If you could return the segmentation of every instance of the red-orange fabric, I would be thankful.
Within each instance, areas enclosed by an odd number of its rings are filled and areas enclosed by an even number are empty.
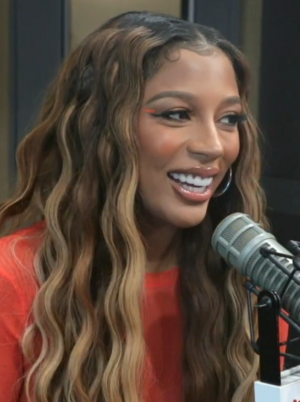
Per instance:
[[[0,369],[0,400],[4,402],[27,402],[23,388],[22,377],[27,367],[22,354],[20,344],[24,330],[30,321],[30,312],[34,298],[38,289],[33,267],[33,261],[35,252],[40,243],[45,224],[41,223],[30,228],[19,231],[15,234],[1,239],[0,244],[0,356],[1,360]],[[167,401],[178,402],[183,402],[182,391],[181,352],[183,342],[182,329],[182,317],[178,295],[179,269],[175,268],[162,273],[148,273],[146,277],[145,290],[146,294],[144,309],[144,329],[147,348],[145,378],[144,398],[143,402],[163,402]],[[288,332],[288,326],[281,321],[281,340],[286,340]]]
[[[183,402],[182,393],[181,364],[182,331],[181,312],[178,294],[179,273],[179,269],[176,268],[171,270],[160,273],[148,273],[146,276],[146,290],[144,318],[146,346],[148,351],[145,382],[146,388],[144,393],[145,397],[145,402],[167,402],[165,401],[179,402]]]

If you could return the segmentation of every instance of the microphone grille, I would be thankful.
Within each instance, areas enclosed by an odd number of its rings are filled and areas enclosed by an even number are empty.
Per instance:
[[[238,258],[243,250],[244,250],[251,241],[261,235],[266,234],[266,232],[262,229],[246,215],[241,213],[234,213],[226,218],[219,224],[214,232],[212,239],[212,245],[215,251],[231,264],[236,267]]]
[[[287,282],[289,276],[294,268],[292,259],[279,256],[274,257],[277,261],[281,263],[281,268],[277,267],[273,262],[261,255],[260,250],[262,246],[266,247],[276,252],[292,256],[292,254],[279,244],[273,235],[265,231],[256,223],[250,219],[247,215],[240,213],[235,213],[225,218],[217,227],[212,238],[212,245],[215,251],[231,265],[237,269],[241,274],[250,279],[252,283],[262,289],[271,290],[275,291],[280,295]],[[288,287],[282,300],[282,305],[299,324],[300,322],[300,272],[296,272]]]

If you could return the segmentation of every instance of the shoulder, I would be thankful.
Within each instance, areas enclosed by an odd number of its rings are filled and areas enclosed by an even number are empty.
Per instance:
[[[34,267],[34,261],[36,253],[42,241],[45,227],[43,223],[38,223],[28,228],[20,230],[10,235],[0,239],[0,293],[2,301],[7,305],[11,303],[11,308],[17,302],[19,306],[19,310],[23,310],[24,314],[27,313],[31,306],[38,287]]]
[[[38,224],[26,229],[20,230],[13,234],[0,239],[0,354],[1,358],[0,371],[0,378],[1,400],[11,401],[17,399],[16,395],[20,392],[22,381],[20,381],[24,374],[24,357],[22,353],[21,341],[26,330],[30,324],[32,306],[38,287],[37,281],[34,272],[34,258],[38,248],[41,243],[43,230],[40,224]]]

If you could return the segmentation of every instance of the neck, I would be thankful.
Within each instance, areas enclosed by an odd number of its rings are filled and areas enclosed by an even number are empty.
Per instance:
[[[142,233],[145,244],[147,261],[146,262],[146,272],[161,272],[178,266],[178,252],[180,240],[180,231],[176,228],[162,223],[156,222],[152,219],[142,223]]]

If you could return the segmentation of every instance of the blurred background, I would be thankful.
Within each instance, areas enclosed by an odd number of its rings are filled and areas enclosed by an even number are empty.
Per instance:
[[[0,201],[7,197],[15,177],[15,166],[14,157],[17,146],[20,141],[33,125],[46,89],[64,58],[84,37],[108,19],[122,12],[133,10],[145,10],[166,13],[216,28],[245,53],[249,61],[252,73],[251,108],[265,137],[263,185],[267,193],[268,205],[268,212],[274,234],[284,246],[289,239],[300,240],[300,57],[300,1],[294,0],[118,0],[0,0]]]

